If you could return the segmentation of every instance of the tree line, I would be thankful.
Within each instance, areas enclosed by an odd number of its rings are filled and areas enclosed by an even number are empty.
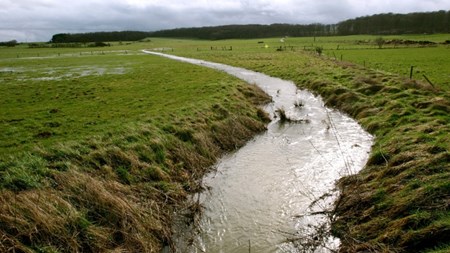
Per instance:
[[[210,27],[190,28],[179,28],[175,29],[158,31],[151,34],[151,37],[168,37],[189,38],[202,39],[215,40],[236,38],[237,39],[260,38],[290,36],[296,37],[307,36],[321,36],[335,33],[336,25],[311,24],[307,25],[279,24],[263,25],[252,24],[248,25],[230,25]]]
[[[290,36],[294,37],[315,36],[348,35],[370,34],[377,35],[402,34],[443,33],[450,33],[450,11],[443,11],[402,14],[395,14],[391,13],[360,17],[343,21],[336,24],[310,24],[306,25],[296,24],[282,24],[260,25],[256,24],[242,25],[229,25],[209,27],[185,28],[180,28],[150,32],[133,31],[109,32],[78,33],[74,34],[63,33],[54,35],[50,42],[55,43],[81,43],[105,41],[138,41],[150,37],[186,38],[212,40],[258,38]]]
[[[0,46],[13,47],[14,47],[19,43],[15,40],[10,40],[12,41],[8,41],[0,42]]]
[[[403,34],[444,33],[450,33],[450,11],[442,11],[421,13],[397,14],[390,13],[384,14],[379,14],[370,16],[360,17],[343,21],[337,24],[338,28],[338,35],[374,34],[383,35]]]
[[[77,43],[102,42],[109,41],[107,42],[120,41],[138,41],[146,38],[151,36],[151,32],[135,31],[114,31],[112,32],[101,32],[79,33],[64,33],[56,34],[52,36],[51,43]]]

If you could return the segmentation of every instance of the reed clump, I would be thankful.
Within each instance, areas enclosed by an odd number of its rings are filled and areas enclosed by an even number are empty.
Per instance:
[[[310,122],[309,119],[295,119],[292,117],[287,115],[287,114],[284,108],[278,108],[275,112],[278,118],[279,118],[279,122],[282,124],[287,123],[308,123]]]

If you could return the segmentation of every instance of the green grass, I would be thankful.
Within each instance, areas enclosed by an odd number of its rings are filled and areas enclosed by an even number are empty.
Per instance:
[[[378,48],[374,41],[379,36],[365,35],[359,35],[355,36],[308,37],[296,38],[287,37],[284,43],[280,42],[280,38],[273,38],[246,40],[205,41],[187,40],[178,40],[154,39],[151,46],[156,47],[162,47],[175,48],[175,53],[180,50],[186,56],[188,52],[197,55],[211,55],[216,54],[225,57],[229,56],[230,51],[221,51],[222,47],[228,48],[232,47],[234,53],[239,52],[245,54],[251,52],[261,54],[271,53],[276,49],[280,47],[286,47],[289,52],[291,47],[296,51],[305,50],[314,51],[316,47],[323,47],[323,54],[331,58],[351,62],[372,69],[400,75],[404,77],[410,77],[410,66],[414,66],[413,77],[418,80],[426,82],[424,75],[428,77],[433,84],[446,90],[450,90],[450,73],[445,66],[450,66],[450,49],[449,45],[438,44],[433,46],[408,45],[384,45],[382,49]],[[446,34],[437,34],[435,35],[398,35],[382,36],[386,41],[393,40],[431,41],[437,43],[442,43],[450,39],[450,35]],[[260,41],[265,42],[260,45]],[[265,49],[265,45],[270,46]],[[215,49],[211,51],[211,46]]]
[[[0,154],[30,149],[36,145],[48,145],[62,141],[83,139],[93,135],[124,131],[127,125],[150,121],[171,122],[188,117],[207,110],[215,103],[222,103],[223,99],[232,95],[233,90],[240,82],[228,76],[211,70],[172,61],[158,57],[143,54],[125,55],[104,55],[30,59],[10,59],[0,60],[3,66],[7,65],[13,72],[1,72],[2,83],[0,90],[2,97],[0,101],[0,128],[2,129],[0,137]],[[230,102],[229,107],[237,107]]]
[[[406,47],[378,49],[372,42],[377,36],[347,36],[343,37],[287,38],[283,44],[279,38],[215,41],[153,39],[147,42],[124,44],[114,43],[112,47],[100,49],[56,49],[0,48],[0,170],[1,202],[14,204],[0,206],[2,228],[0,249],[57,249],[68,245],[75,251],[101,251],[119,249],[132,249],[136,251],[157,251],[164,241],[170,241],[170,221],[174,208],[182,203],[187,193],[199,191],[197,180],[220,155],[241,145],[263,128],[264,115],[254,105],[268,100],[257,89],[222,73],[141,53],[141,49],[164,48],[171,53],[244,67],[289,80],[322,96],[327,104],[346,112],[377,138],[368,164],[359,174],[341,179],[342,200],[335,211],[339,218],[333,225],[333,232],[342,239],[344,251],[370,250],[374,251],[393,250],[409,252],[442,252],[448,249],[449,185],[449,145],[450,99],[448,79],[448,46],[422,47]],[[384,37],[441,42],[448,39],[448,35],[413,35]],[[420,77],[424,73],[434,82],[434,88]],[[409,81],[409,66],[415,65],[414,79]],[[322,46],[324,55],[318,57],[313,49]]]
[[[38,251],[80,251],[99,252],[117,250],[148,252],[159,252],[165,243],[170,243],[171,223],[175,210],[186,208],[186,195],[199,190],[198,180],[221,155],[242,145],[257,133],[265,129],[266,116],[257,105],[268,101],[269,97],[256,87],[217,71],[142,53],[131,45],[120,45],[91,53],[80,49],[29,49],[23,46],[15,48],[0,48],[0,179],[0,224],[0,251],[14,250],[23,252]]]
[[[450,62],[450,48],[442,46],[438,47],[408,48],[394,49],[390,48],[380,49],[364,49],[366,50],[355,49],[327,52],[328,56],[333,57],[334,53],[338,58],[343,57],[343,60],[352,62],[374,69],[385,71],[391,73],[396,73],[405,77],[410,77],[411,66],[413,66],[413,78],[420,80],[426,81],[424,74],[435,85],[450,90],[450,72],[441,66],[448,66]]]
[[[450,112],[450,94],[448,88],[448,78],[443,82],[436,81],[434,87],[421,79],[411,80],[392,65],[401,65],[405,58],[415,59],[414,66],[428,66],[435,71],[426,74],[432,80],[445,80],[431,73],[447,73],[450,66],[447,47],[442,45],[430,48],[366,49],[345,49],[344,52],[362,52],[354,59],[361,59],[361,55],[375,55],[373,61],[383,62],[385,58],[391,57],[387,64],[376,67],[337,60],[324,56],[318,57],[314,51],[299,46],[291,50],[277,51],[271,47],[267,49],[259,47],[256,40],[232,41],[204,42],[198,45],[233,45],[232,51],[194,49],[188,40],[184,46],[173,44],[175,54],[219,62],[251,69],[274,76],[294,81],[299,87],[307,88],[321,95],[327,104],[344,111],[356,119],[370,132],[376,136],[373,152],[366,166],[359,174],[342,179],[339,184],[342,191],[342,198],[336,210],[338,219],[333,225],[334,234],[342,239],[342,251],[351,252],[367,250],[378,251],[417,252],[432,250],[448,249],[449,235],[448,220],[450,216],[448,203],[450,194],[449,184],[450,180],[449,154],[450,146],[449,132]],[[348,40],[348,36],[343,38],[315,38],[323,41],[326,50],[326,40],[335,39]],[[267,44],[279,44],[276,39],[264,39]],[[309,38],[288,38],[288,41],[303,41]],[[446,36],[442,35],[432,37],[433,41]],[[328,44],[336,44],[335,40]],[[358,37],[359,40],[368,37]]]

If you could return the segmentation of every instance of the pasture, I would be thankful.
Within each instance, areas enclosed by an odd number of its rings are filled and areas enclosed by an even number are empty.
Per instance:
[[[450,90],[450,44],[445,42],[450,40],[450,35],[446,34],[437,35],[415,35],[381,36],[385,42],[380,49],[375,41],[379,36],[367,35],[327,37],[307,37],[297,38],[285,37],[282,43],[281,38],[274,38],[246,40],[203,41],[193,40],[176,40],[154,39],[152,44],[155,48],[160,47],[174,48],[176,54],[186,55],[190,53],[198,55],[220,55],[226,58],[230,53],[230,47],[234,53],[239,53],[243,56],[250,53],[254,54],[258,53],[263,54],[272,53],[280,48],[288,52],[308,51],[315,52],[317,47],[323,48],[322,54],[328,58],[356,64],[367,68],[410,78],[411,65],[413,68],[412,78],[426,82],[424,75],[434,84],[445,90]],[[406,41],[421,42],[431,42],[436,44],[407,44]]]
[[[284,47],[278,39],[269,39],[260,44],[257,40],[202,42],[202,47],[173,47],[174,54],[209,60],[247,68],[292,81],[302,88],[306,88],[322,96],[328,106],[342,110],[360,122],[362,126],[376,137],[372,152],[366,167],[358,174],[341,179],[338,183],[341,192],[341,198],[332,213],[337,219],[333,221],[333,233],[341,239],[343,252],[367,251],[382,252],[445,252],[449,250],[448,231],[449,226],[448,199],[450,186],[449,149],[450,96],[447,77],[450,69],[448,45],[420,46],[406,46],[380,49],[374,44],[359,45],[353,40],[336,51],[337,42],[324,41],[319,45],[320,40],[331,40],[331,38],[316,38],[316,44],[312,43],[315,38],[287,38],[284,43],[292,42]],[[410,65],[415,66],[412,80],[404,71]],[[343,61],[333,55],[343,51]],[[315,49],[317,45],[323,47],[322,56]],[[442,35],[430,38],[442,41],[446,37]],[[432,84],[422,78],[421,74],[428,76]],[[344,60],[351,57],[353,52],[354,61]],[[363,39],[368,37],[358,37],[358,41]],[[366,60],[366,67],[361,60]],[[302,44],[307,39],[311,41]]]
[[[187,194],[199,190],[198,180],[213,163],[224,153],[235,149],[264,129],[265,114],[256,106],[269,100],[262,91],[226,74],[204,68],[145,54],[133,49],[90,50],[85,48],[32,48],[21,46],[15,48],[0,48],[0,195],[1,251],[45,252],[78,251],[100,252],[115,249],[154,253],[170,242],[171,224],[174,210],[190,208],[190,203],[186,201]]]
[[[343,197],[334,211],[339,219],[335,220],[332,232],[342,239],[344,250],[400,251],[417,250],[436,252],[448,250],[448,217],[450,90],[449,77],[450,63],[449,34],[435,35],[383,36],[384,41],[431,41],[437,44],[384,43],[381,48],[374,42],[378,36],[315,37],[302,38],[208,41],[152,38],[143,42],[114,43],[104,48],[29,48],[25,45],[9,48],[0,48],[0,182],[2,203],[15,203],[1,207],[3,230],[0,251],[10,249],[55,252],[68,245],[75,251],[99,251],[123,249],[146,251],[158,250],[170,241],[172,213],[176,208],[195,209],[195,205],[184,206],[187,194],[200,190],[198,181],[209,167],[224,153],[242,145],[253,136],[264,129],[265,114],[256,106],[269,100],[259,89],[219,72],[141,53],[144,48],[243,67],[293,81],[301,88],[306,88],[322,96],[328,105],[348,113],[377,138],[367,167],[358,174],[339,181]],[[413,79],[408,78],[413,65]]]
[[[167,60],[159,57],[146,55],[138,51],[127,53],[121,50],[106,52],[102,51],[92,52],[49,51],[26,48],[22,50],[15,49],[15,53],[7,52],[0,55],[0,92],[2,96],[0,103],[0,119],[1,125],[0,150],[3,154],[31,149],[36,145],[46,146],[63,141],[84,139],[92,136],[108,134],[113,135],[126,129],[130,126],[145,122],[154,122],[162,125],[179,120],[185,120],[200,112],[206,112],[215,104],[222,103],[224,98],[231,96],[232,90],[243,83],[226,75],[210,70]],[[227,106],[236,107],[236,101],[230,101]],[[19,58],[7,56],[11,55],[22,54]],[[25,56],[31,51],[35,51],[29,55],[37,56]]]

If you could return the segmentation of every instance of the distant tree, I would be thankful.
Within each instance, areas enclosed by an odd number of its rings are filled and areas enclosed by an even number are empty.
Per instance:
[[[122,31],[118,32],[100,32],[84,33],[64,34],[66,33],[52,35],[53,36],[50,42],[53,43],[91,43],[107,41],[107,42],[120,41],[138,41],[149,37],[151,33],[147,32],[135,31]]]
[[[247,25],[230,25],[210,27],[184,28],[179,28],[168,30],[164,30],[152,32],[150,36],[155,37],[189,38],[205,39],[212,40],[231,39],[235,38],[239,39],[254,38],[280,37],[291,36],[299,37],[304,36],[320,36],[333,35],[336,33],[337,29],[335,25],[312,24],[307,25],[279,24],[264,25],[251,24]]]
[[[437,12],[432,12],[401,14],[395,14],[391,13],[360,17],[343,21],[337,24],[282,24],[260,25],[256,24],[240,25],[229,25],[210,27],[178,28],[169,30],[163,30],[151,32],[131,31],[107,32],[78,33],[72,34],[55,34],[50,42],[55,43],[88,43],[122,41],[140,41],[149,37],[186,38],[191,38],[209,40],[236,39],[278,37],[291,36],[295,37],[312,36],[371,34],[381,35],[396,34],[445,33],[450,33],[450,11],[439,11]],[[381,49],[382,45],[377,44]]]
[[[61,34],[56,34],[52,36],[52,38],[50,42],[53,43],[64,43],[68,42],[68,37],[71,35],[67,34],[59,33]]]
[[[377,37],[375,40],[375,42],[379,49],[381,49],[385,42],[385,40],[381,37]]]
[[[376,15],[360,17],[343,21],[337,24],[337,35],[343,35],[370,34],[386,35],[389,34],[409,34],[432,33],[446,33],[450,32],[450,11],[440,10],[442,11],[399,14],[388,13],[384,14],[376,14]]]
[[[0,42],[0,46],[14,47],[19,43],[15,40],[11,40],[11,41]]]

